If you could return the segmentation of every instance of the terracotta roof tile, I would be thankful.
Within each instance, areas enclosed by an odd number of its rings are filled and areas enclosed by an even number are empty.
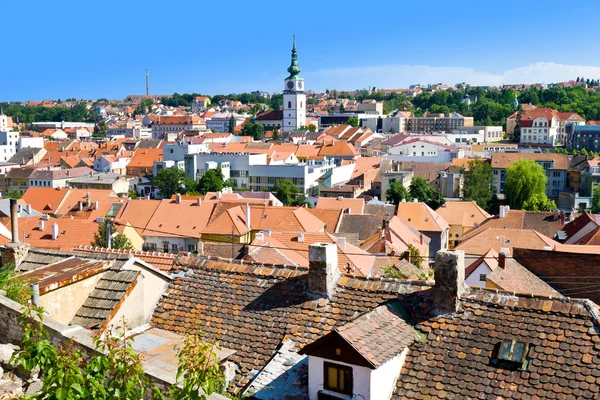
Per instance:
[[[445,230],[449,227],[448,222],[426,204],[421,202],[400,202],[398,206],[396,215],[406,223],[418,231],[441,232]]]

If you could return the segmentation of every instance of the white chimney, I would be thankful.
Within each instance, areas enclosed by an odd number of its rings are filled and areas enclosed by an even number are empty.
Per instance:
[[[343,196],[338,196],[337,199],[338,201],[342,201],[343,200]]]
[[[99,203],[98,201],[94,201],[94,210],[98,210],[99,208]]]
[[[505,206],[500,206],[499,211],[499,218],[503,219],[504,218],[505,218],[506,213]]]
[[[263,229],[262,231],[266,237],[271,237],[271,229]]]
[[[176,203],[179,204],[181,203],[181,198],[182,200],[181,194],[177,193],[176,196]]]
[[[31,205],[29,204],[28,203],[25,207],[25,209],[27,213],[27,214],[31,214],[32,208],[31,210]]]
[[[250,207],[248,203],[246,205],[246,226],[249,228],[251,228],[251,218]]]
[[[337,243],[341,250],[345,252],[346,250],[346,238],[344,237],[338,237],[337,239]]]
[[[260,232],[256,234],[255,239],[260,241],[264,241],[265,237],[264,233],[262,232]]]
[[[44,221],[42,218],[39,222],[39,230],[42,231],[44,230]]]
[[[202,201],[201,197],[197,197],[197,205],[200,206],[202,202]]]
[[[220,200],[222,195],[221,191],[217,191],[219,192],[216,192],[216,197],[219,201]]]
[[[79,211],[82,211],[83,209],[83,203],[80,201],[78,205],[79,205]]]
[[[52,226],[52,240],[56,240],[58,238],[59,234],[59,228],[57,223],[54,223]]]
[[[510,249],[505,247],[501,247],[499,253],[502,254],[507,257],[510,257]]]
[[[303,232],[299,232],[298,234],[297,241],[300,243],[304,243],[304,234]]]
[[[417,198],[413,198],[413,202],[416,202],[414,203],[418,202],[418,199]]]

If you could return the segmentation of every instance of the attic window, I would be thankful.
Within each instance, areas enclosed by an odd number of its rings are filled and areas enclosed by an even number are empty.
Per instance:
[[[505,240],[506,245],[507,244],[510,244],[512,242],[510,241],[512,240],[509,239]]]
[[[507,339],[502,341],[498,345],[498,350],[496,358],[493,363],[503,367],[516,368],[523,370],[527,369],[529,362],[528,355],[530,344],[520,341]]]
[[[269,216],[265,215],[264,214],[263,219],[267,219],[267,217]]]

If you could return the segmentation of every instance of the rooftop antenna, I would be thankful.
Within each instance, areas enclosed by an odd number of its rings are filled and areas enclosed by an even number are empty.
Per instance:
[[[146,69],[146,96],[149,96],[149,80],[148,69]]]

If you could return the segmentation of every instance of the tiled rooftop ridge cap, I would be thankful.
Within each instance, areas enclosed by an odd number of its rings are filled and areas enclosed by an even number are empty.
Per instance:
[[[177,257],[177,254],[171,253],[167,253],[155,251],[126,250],[120,249],[112,249],[95,246],[80,245],[73,249],[76,250],[82,250],[90,252],[102,253],[111,254],[116,254],[148,256],[160,257],[169,259],[173,259]]]

